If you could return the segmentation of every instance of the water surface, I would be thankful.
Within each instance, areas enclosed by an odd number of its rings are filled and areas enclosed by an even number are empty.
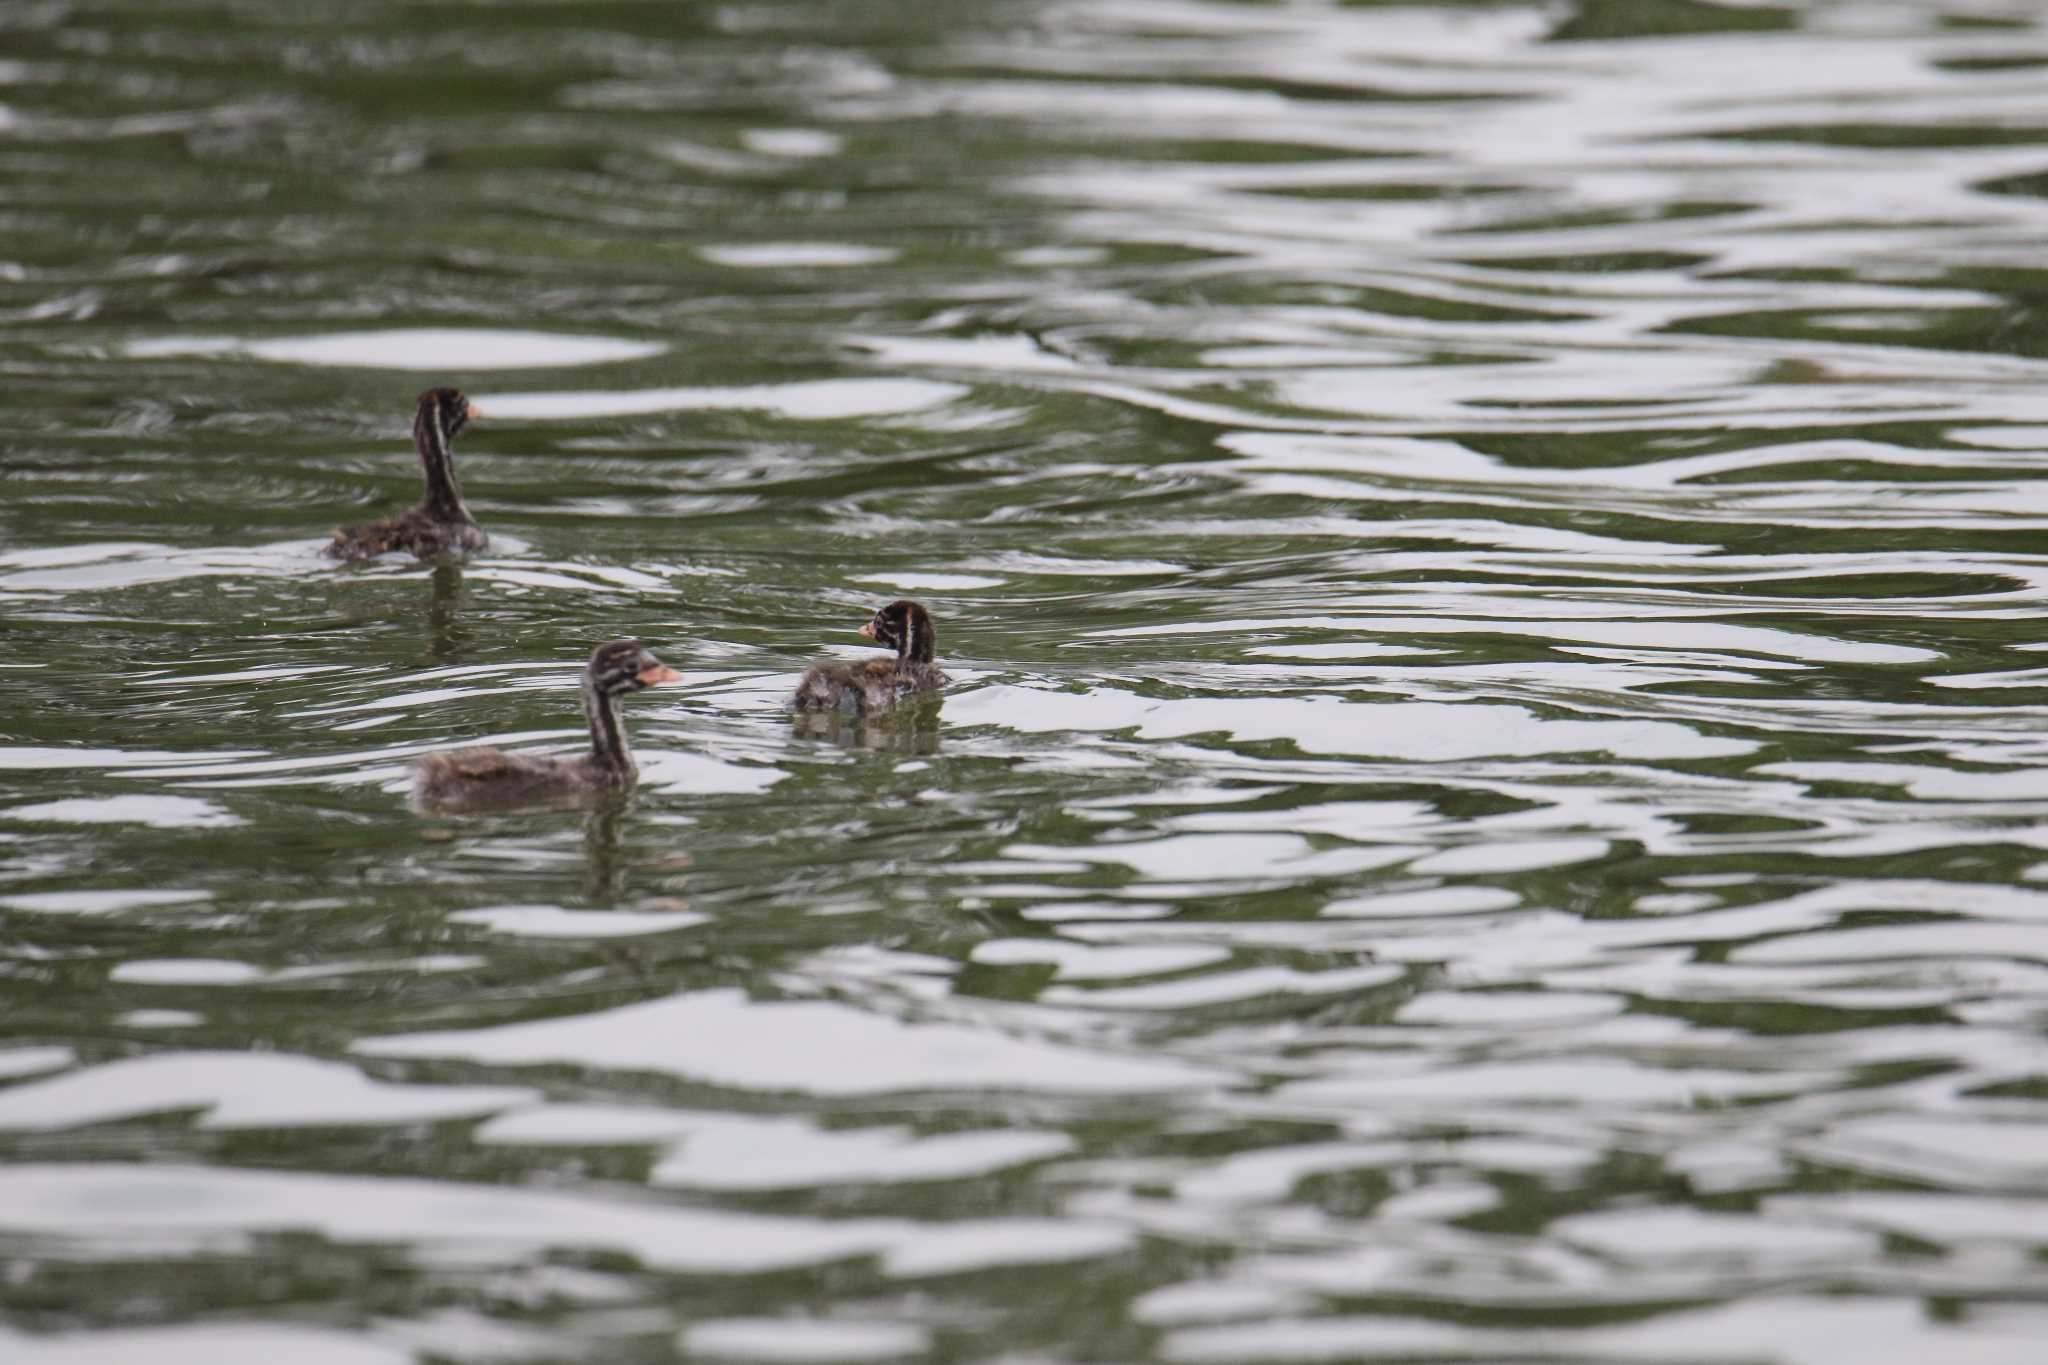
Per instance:
[[[908,5],[357,4],[336,8],[85,0],[0,14],[0,400],[7,495],[0,512],[0,1354],[23,1361],[669,1360],[2035,1362],[2048,1335],[2048,661],[2042,240],[2048,237],[2048,30],[2023,2],[1261,6],[1210,0]],[[645,779],[632,802],[456,819],[407,809],[408,761],[461,741],[573,746],[576,668],[598,640],[642,635],[687,678],[628,703]],[[493,546],[465,564],[336,566],[316,554],[331,526],[416,497],[411,397],[445,381],[477,396],[460,468]],[[900,594],[929,603],[955,685],[936,714],[810,734],[779,709],[808,658],[857,655],[867,611]]]

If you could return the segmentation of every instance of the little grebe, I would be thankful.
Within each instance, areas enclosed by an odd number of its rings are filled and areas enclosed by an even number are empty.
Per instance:
[[[425,496],[420,505],[394,517],[339,529],[325,552],[339,559],[367,558],[393,550],[406,550],[422,558],[481,549],[488,540],[463,501],[452,460],[452,442],[477,411],[460,391],[445,387],[421,393],[412,430],[424,473]]]
[[[908,696],[940,690],[949,680],[935,664],[936,635],[930,615],[920,603],[901,599],[879,608],[858,634],[897,650],[895,658],[873,658],[850,664],[815,664],[804,674],[791,703],[797,711],[841,711],[864,715],[885,708]]]
[[[480,747],[427,755],[416,764],[413,797],[420,805],[445,806],[525,803],[579,797],[597,792],[631,788],[638,774],[620,717],[619,700],[626,695],[682,676],[661,662],[638,640],[622,639],[603,644],[593,653],[581,679],[582,705],[591,730],[591,751],[578,756],[539,756]]]

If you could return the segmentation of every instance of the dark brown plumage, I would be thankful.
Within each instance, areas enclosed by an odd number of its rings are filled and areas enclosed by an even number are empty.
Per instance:
[[[414,801],[421,806],[449,807],[522,804],[579,798],[603,791],[628,789],[638,778],[619,713],[621,697],[681,677],[636,640],[614,640],[600,646],[592,655],[581,679],[582,704],[591,730],[591,751],[575,756],[530,755],[493,748],[469,748],[427,755],[416,764],[413,792]]]
[[[791,703],[797,711],[838,711],[864,715],[886,708],[909,696],[941,690],[949,680],[935,664],[936,634],[928,611],[916,601],[898,600],[879,608],[858,634],[897,650],[895,658],[873,658],[850,664],[815,664],[804,674]]]
[[[408,551],[422,558],[478,550],[487,543],[487,537],[465,505],[453,466],[452,445],[456,436],[477,412],[465,395],[452,388],[433,388],[421,394],[412,431],[423,469],[426,495],[420,505],[394,517],[338,529],[325,553],[341,559],[367,558],[394,550]]]

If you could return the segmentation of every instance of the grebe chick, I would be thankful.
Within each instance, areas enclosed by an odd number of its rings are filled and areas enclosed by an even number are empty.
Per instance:
[[[415,803],[425,806],[504,805],[577,798],[604,791],[629,789],[638,775],[618,709],[622,696],[681,678],[637,640],[621,639],[599,645],[582,674],[581,699],[592,737],[589,753],[572,756],[531,755],[482,746],[426,755],[416,765],[413,792]]]
[[[442,387],[421,393],[412,430],[423,469],[426,496],[419,505],[397,516],[338,529],[325,553],[340,559],[363,559],[394,550],[406,550],[422,558],[482,549],[488,538],[465,505],[453,466],[452,441],[478,411],[457,389]]]
[[[950,680],[935,664],[936,634],[929,612],[919,603],[900,599],[879,608],[858,633],[864,637],[896,649],[895,657],[872,658],[849,664],[815,664],[805,673],[794,694],[792,705],[797,711],[839,711],[864,715],[887,708],[898,701],[917,694],[937,691]]]

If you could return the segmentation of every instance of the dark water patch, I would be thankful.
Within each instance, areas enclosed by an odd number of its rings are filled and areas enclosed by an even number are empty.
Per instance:
[[[2048,141],[2048,128],[1950,124],[1936,127],[1880,123],[1783,125],[1747,128],[1715,135],[1726,139],[1765,142],[1805,143],[1850,148],[1922,150],[1962,147],[2022,146]]]
[[[1685,35],[1789,30],[1797,26],[1796,10],[1748,5],[1737,6],[1713,3],[1704,0],[1646,0],[1640,4],[1622,0],[1578,0],[1569,16],[1549,33],[1552,41],[1572,41],[1662,38]]]

